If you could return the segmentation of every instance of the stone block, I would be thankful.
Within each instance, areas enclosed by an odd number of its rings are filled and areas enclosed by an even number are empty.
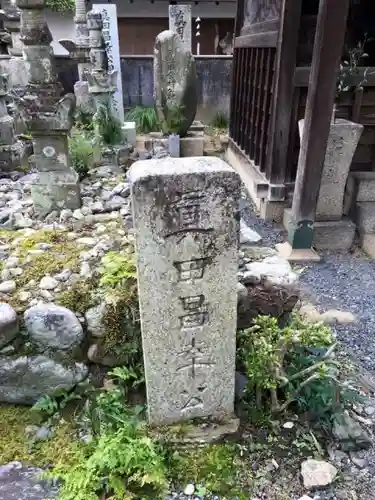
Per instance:
[[[181,157],[185,158],[190,157],[199,157],[203,156],[204,146],[204,138],[199,136],[188,136],[180,139],[180,151]]]
[[[136,123],[134,122],[125,122],[122,128],[124,136],[128,144],[132,146],[132,147],[136,147],[136,140],[137,142],[136,135]]]
[[[344,207],[344,213],[348,215],[349,214],[355,212],[355,204],[359,202],[375,202],[375,172],[354,172],[349,174],[345,192]]]
[[[55,210],[59,212],[64,209],[69,209],[74,210],[81,207],[80,188],[78,175],[72,170],[63,172],[41,172],[37,174],[34,182],[31,186],[31,194],[34,204],[35,211],[40,215],[46,215]]]
[[[369,234],[363,233],[365,234],[360,235],[360,244],[363,250],[367,255],[373,259],[375,259],[375,234]]]
[[[359,232],[362,233],[375,233],[375,202],[362,202],[356,204],[355,211],[355,218]]]
[[[342,119],[336,119],[335,122],[331,123],[320,189],[316,213],[316,220],[340,220],[343,214],[344,196],[347,180],[354,153],[363,130],[363,125]],[[304,120],[300,120],[299,124],[300,136],[302,136],[304,124]]]
[[[353,243],[356,229],[356,225],[349,219],[344,217],[340,220],[330,221],[314,221],[314,227],[313,246],[318,250],[344,250],[346,251],[350,249]],[[289,227],[291,216],[291,209],[287,209],[284,211],[283,224],[286,229]]]
[[[240,178],[226,163],[217,158],[200,157],[196,158],[137,161],[130,169],[129,177],[132,187],[132,205],[136,242],[139,296],[149,418],[151,424],[165,424],[201,417],[225,418],[234,411],[235,353],[236,345],[238,241],[239,234],[238,201],[240,194]]]

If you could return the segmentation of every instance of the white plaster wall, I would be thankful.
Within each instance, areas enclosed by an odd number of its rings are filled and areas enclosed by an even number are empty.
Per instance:
[[[130,17],[143,18],[168,17],[168,8],[169,2],[166,0],[155,0],[153,4],[148,0],[135,0],[131,4],[129,0],[119,0],[110,3],[117,3],[118,17]],[[218,6],[214,0],[208,0],[204,1],[200,0],[197,6],[194,1],[186,1],[178,3],[192,4],[192,17],[200,16],[204,21],[204,18],[235,18],[236,12],[236,0],[231,0],[219,1]],[[73,14],[64,14],[51,12],[47,12],[47,20],[51,31],[54,38],[53,47],[55,54],[68,54],[65,50],[57,41],[60,39],[74,39],[74,31]],[[88,6],[89,11],[93,3],[106,3],[104,0],[91,2]]]

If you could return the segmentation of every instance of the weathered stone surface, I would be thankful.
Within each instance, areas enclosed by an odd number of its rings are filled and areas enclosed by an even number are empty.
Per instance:
[[[194,58],[191,53],[185,49],[179,35],[167,29],[158,35],[155,42],[154,55],[154,95],[156,108],[159,119],[162,124],[164,134],[175,133],[182,137],[185,136],[195,117],[197,106],[197,78]]]
[[[252,244],[261,242],[262,238],[257,232],[247,226],[247,225],[241,218],[240,223],[240,244]]]
[[[0,357],[0,402],[19,404],[33,404],[42,396],[47,395],[51,395],[59,389],[69,390],[86,378],[88,374],[88,368],[81,364],[76,364],[69,366],[63,365],[43,355],[15,358],[7,357]]]
[[[250,327],[254,318],[259,315],[270,315],[282,319],[286,317],[294,308],[299,299],[298,275],[292,271],[291,267],[288,261],[279,256],[269,256],[260,261],[251,262],[244,264],[240,264],[240,270],[238,274],[239,281],[246,287],[248,293],[242,293],[238,295],[238,328],[242,329]],[[242,248],[247,260],[265,255],[267,255],[267,249],[259,248],[259,252],[254,252],[255,247]]]
[[[156,424],[179,421],[195,417],[214,416],[218,417],[231,414],[234,406],[234,385],[238,255],[237,245],[239,228],[238,213],[238,198],[240,194],[240,180],[236,173],[224,162],[217,158],[202,158],[153,160],[136,162],[131,168],[129,176],[132,186],[133,218],[136,236],[137,261],[143,347],[145,364],[149,418],[151,423]]]
[[[178,34],[185,50],[192,52],[192,16],[191,5],[169,5],[169,29],[174,32]]]
[[[337,220],[341,219],[343,212],[343,208],[345,188],[351,163],[361,135],[363,130],[363,125],[342,119],[336,119],[331,125],[321,183],[316,213],[316,220]],[[302,136],[304,125],[304,120],[300,120],[299,124],[300,136]]]
[[[370,447],[372,443],[371,435],[355,420],[347,413],[341,415],[337,415],[333,422],[332,434],[339,443],[342,450],[349,451],[363,449]]]
[[[11,306],[6,303],[0,303],[0,349],[10,342],[18,335],[19,331],[19,323],[17,315],[15,311]]]
[[[305,461],[301,465],[301,473],[303,480],[304,487],[307,489],[317,488],[326,486],[332,483],[335,479],[338,471],[333,465],[328,462],[310,459]]]
[[[37,306],[32,307],[25,311],[24,317],[25,325],[29,334],[33,341],[39,345],[60,350],[67,350],[79,346],[83,339],[84,335],[82,326],[73,312],[63,307],[52,304],[42,304]]]
[[[43,500],[56,498],[58,493],[58,487],[47,482],[41,479],[42,469],[32,467],[28,467],[19,462],[13,462],[0,466],[0,500]]]

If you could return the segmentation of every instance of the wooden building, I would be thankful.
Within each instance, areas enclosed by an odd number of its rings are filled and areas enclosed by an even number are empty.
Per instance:
[[[233,66],[233,75],[228,160],[240,173],[263,218],[281,219],[285,207],[291,206],[300,148],[298,121],[304,117],[311,70],[314,43],[320,2],[315,0],[237,0],[236,33]],[[347,16],[346,33],[340,51],[344,57],[346,47],[353,47],[367,36],[366,51],[369,55],[364,64],[371,66],[364,91],[348,94],[340,105],[337,116],[361,122],[365,127],[352,164],[352,170],[375,171],[375,0],[350,0]],[[331,26],[323,26],[325,30],[337,30],[334,22]],[[330,68],[333,76],[336,68]]]

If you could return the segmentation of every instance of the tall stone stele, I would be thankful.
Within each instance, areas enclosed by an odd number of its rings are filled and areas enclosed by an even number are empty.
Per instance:
[[[149,418],[151,425],[167,424],[207,416],[224,421],[232,416],[234,408],[235,359],[236,343],[238,250],[237,245],[239,232],[238,211],[238,200],[240,192],[240,180],[235,171],[219,158],[195,157],[140,161],[133,164],[129,172],[132,191],[133,222],[135,230],[139,296]]]
[[[24,54],[28,71],[28,83],[21,103],[23,115],[28,129],[32,137],[37,174],[35,183],[30,187],[35,210],[39,215],[44,215],[56,210],[79,208],[81,204],[78,174],[70,167],[68,144],[68,134],[73,124],[75,105],[75,98],[73,94],[68,94],[61,98],[63,90],[57,78],[52,49],[49,45],[53,39],[44,16],[45,0],[18,0],[18,6],[21,10],[21,39],[24,45]]]
[[[156,38],[154,50],[154,97],[157,114],[164,134],[176,134],[183,138],[187,133],[195,117],[197,108],[197,80],[195,60],[178,33],[170,30],[167,30],[160,33]]]

